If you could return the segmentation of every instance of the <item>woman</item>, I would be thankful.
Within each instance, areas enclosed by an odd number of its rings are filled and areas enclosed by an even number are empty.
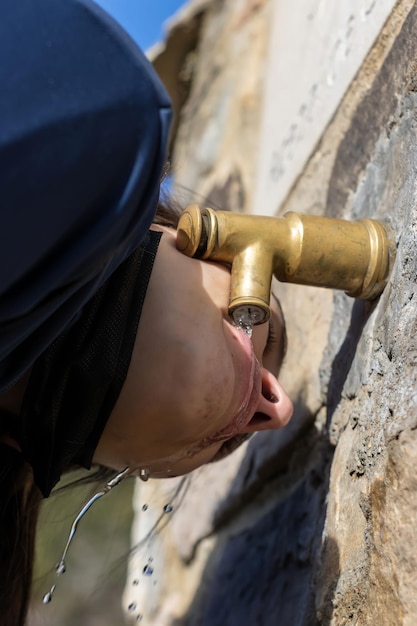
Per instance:
[[[64,471],[79,465],[90,469],[92,462],[119,470],[127,467],[151,476],[179,475],[224,455],[253,431],[284,426],[292,412],[291,403],[275,377],[284,353],[284,324],[277,305],[270,325],[256,328],[252,341],[226,317],[230,277],[226,267],[187,258],[175,249],[175,230],[161,224],[148,228],[155,217],[170,122],[170,102],[147,60],[119,27],[89,0],[5,0],[0,25],[0,76],[3,96],[0,100],[0,212],[2,240],[0,251],[0,613],[4,626],[24,625],[29,594],[37,513],[41,499],[48,496]]]

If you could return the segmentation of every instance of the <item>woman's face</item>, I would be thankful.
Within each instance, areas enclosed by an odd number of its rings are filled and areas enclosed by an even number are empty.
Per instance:
[[[118,469],[128,466],[146,469],[151,476],[164,477],[184,474],[231,451],[252,432],[280,428],[289,421],[293,408],[290,400],[276,379],[285,351],[282,319],[278,305],[272,300],[270,322],[254,328],[252,339],[231,323],[227,311],[230,282],[229,270],[219,264],[187,258],[175,248],[175,231],[156,227],[163,232],[149,284],[127,377],[118,400],[108,421],[95,453],[94,461]]]

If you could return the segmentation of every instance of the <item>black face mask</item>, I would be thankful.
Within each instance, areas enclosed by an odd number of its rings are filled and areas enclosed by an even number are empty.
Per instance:
[[[117,269],[84,308],[72,326],[58,337],[34,364],[23,400],[17,437],[24,456],[33,468],[34,480],[44,497],[48,496],[64,470],[77,465],[90,469],[94,452],[109,416],[116,402],[127,374],[142,308],[161,234],[151,231],[141,246],[125,261]]]

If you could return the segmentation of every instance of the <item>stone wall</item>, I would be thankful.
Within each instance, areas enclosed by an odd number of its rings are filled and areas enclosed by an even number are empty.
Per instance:
[[[134,542],[144,539],[132,560],[124,601],[131,622],[164,626],[282,626],[345,625],[412,626],[417,623],[417,506],[415,469],[417,462],[417,370],[416,293],[417,51],[417,9],[411,0],[400,0],[392,8],[335,110],[277,212],[289,210],[353,219],[366,216],[384,220],[394,229],[398,255],[387,287],[377,302],[355,301],[338,292],[280,284],[278,291],[287,320],[290,350],[280,379],[294,400],[295,412],[291,423],[282,431],[258,434],[225,461],[197,470],[188,480],[151,481],[137,485]],[[263,116],[268,43],[274,0],[213,0],[204,7],[194,48],[187,53],[191,89],[182,109],[173,158],[177,185],[185,202],[198,200],[236,210],[253,211]]]

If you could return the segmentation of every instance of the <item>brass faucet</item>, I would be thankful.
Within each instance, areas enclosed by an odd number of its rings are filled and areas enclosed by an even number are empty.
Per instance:
[[[259,216],[212,210],[193,205],[186,208],[180,219],[177,231],[177,249],[189,256],[231,264],[231,289],[229,307],[229,314],[236,324],[254,325],[264,323],[269,317],[269,307],[271,283],[273,274],[280,281],[305,285],[325,287],[344,290],[349,296],[372,300],[384,290],[394,259],[395,247],[393,237],[388,227],[379,221],[367,218],[353,221],[288,212],[282,217]]]

